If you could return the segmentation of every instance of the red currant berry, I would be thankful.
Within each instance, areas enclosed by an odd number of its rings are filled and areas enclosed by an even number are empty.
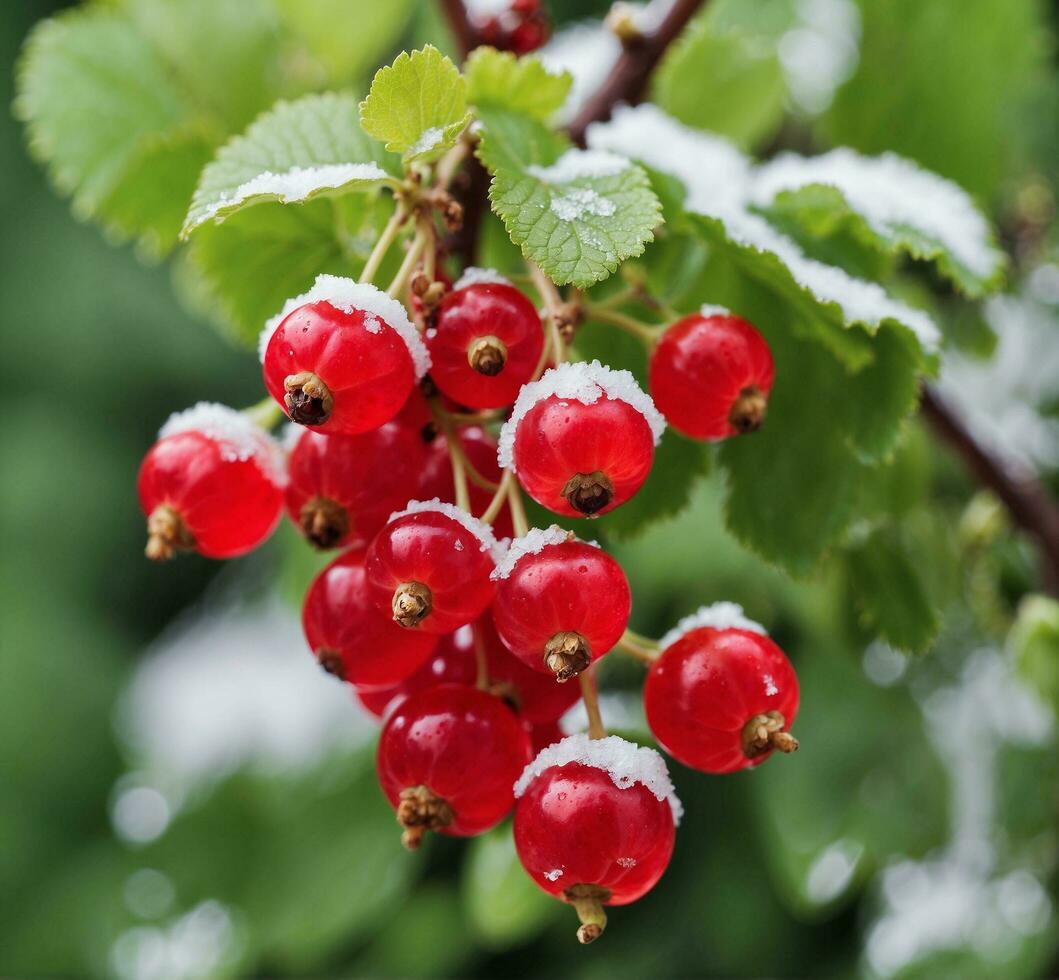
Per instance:
[[[377,608],[392,613],[394,621],[407,628],[435,634],[448,633],[474,620],[488,607],[493,595],[493,584],[489,577],[494,567],[495,539],[490,528],[455,506],[435,499],[429,502],[412,501],[405,511],[394,515],[372,542],[367,553],[368,580]]]
[[[418,431],[395,420],[362,435],[322,435],[316,432],[296,429],[296,441],[288,459],[289,480],[286,492],[286,505],[289,516],[314,546],[320,549],[366,545],[386,522],[389,515],[418,494],[420,474],[427,458],[427,449]]]
[[[715,440],[754,431],[763,423],[774,377],[773,359],[767,342],[751,324],[722,308],[704,306],[701,313],[684,317],[665,330],[652,356],[649,369],[650,389],[657,405],[673,428],[693,438]]]
[[[513,466],[523,487],[540,505],[565,516],[592,516],[607,512],[629,499],[640,489],[652,466],[655,446],[665,428],[663,418],[629,372],[612,370],[597,362],[564,364],[545,373],[539,381],[524,386],[500,435],[498,459],[501,467]]]
[[[423,376],[429,365],[429,355],[402,305],[373,286],[334,276],[320,275],[310,291],[287,302],[281,313],[266,325],[261,342],[264,378],[267,389],[294,422],[331,434],[356,434],[368,432],[393,418],[404,405],[415,380]]]
[[[491,270],[469,269],[440,304],[434,326],[427,331],[426,339],[432,362],[431,378],[441,392],[461,404],[475,409],[488,409],[509,405],[514,402],[522,385],[530,380],[538,366],[543,346],[543,333],[537,310],[523,294]]]
[[[148,541],[145,554],[154,561],[170,559],[176,550],[193,550],[211,558],[229,558],[246,553],[261,544],[275,528],[281,515],[285,470],[282,450],[269,435],[242,413],[219,404],[200,403],[189,410],[173,415],[161,429],[158,440],[145,456],[138,474],[138,497],[147,519]]]
[[[439,435],[430,444],[426,466],[422,472],[419,495],[423,499],[437,498],[446,502],[455,502],[455,486],[447,440]],[[471,465],[480,476],[494,484],[498,484],[502,476],[497,460],[497,441],[484,429],[477,426],[464,426],[459,429],[460,444]],[[494,491],[469,480],[469,500],[472,512],[483,513],[492,499]],[[500,538],[514,536],[510,508],[505,504],[493,524],[494,535]]]
[[[530,725],[529,730],[534,756],[546,748],[562,740],[563,734],[558,722],[552,722],[545,724]]]
[[[364,552],[357,550],[342,554],[318,575],[308,590],[303,607],[303,626],[308,645],[325,670],[354,685],[379,686],[394,685],[409,677],[429,658],[437,643],[437,638],[425,633],[402,629],[379,612],[369,598],[364,562]]]
[[[522,724],[504,703],[491,695],[471,687],[446,684],[419,691],[401,702],[393,711],[380,734],[377,763],[381,787],[397,813],[398,822],[404,827],[403,842],[409,849],[417,848],[425,832],[431,830],[455,836],[469,836],[481,833],[498,823],[510,810],[514,801],[512,786],[531,757],[530,739]]]
[[[418,691],[444,683],[454,683],[474,686],[477,678],[477,669],[472,626],[463,626],[450,635],[441,637],[432,656],[407,679],[398,684],[380,688],[358,687],[355,692],[360,703],[370,712],[378,717],[382,717],[389,706]]]
[[[533,529],[525,537],[515,540],[495,570],[496,592],[493,604],[493,619],[502,641],[524,664],[537,671],[552,672],[560,682],[571,679],[609,651],[621,637],[627,625],[631,604],[630,588],[620,565],[600,548],[575,539],[567,532],[555,526],[547,530]]]
[[[528,17],[511,32],[507,48],[517,55],[525,55],[542,47],[548,40],[551,35],[551,25],[546,15],[542,11]]]
[[[514,842],[522,865],[541,889],[575,906],[581,922],[577,938],[583,943],[593,942],[607,925],[603,905],[625,905],[641,897],[655,885],[669,864],[681,810],[662,758],[651,749],[639,747],[616,736],[593,740],[579,733],[541,751],[515,785]]]
[[[792,753],[799,745],[787,730],[797,714],[799,695],[797,679],[789,660],[759,625],[745,618],[738,604],[718,603],[683,621],[662,640],[663,652],[648,673],[644,689],[646,717],[653,734],[668,753],[687,766],[709,773],[727,773],[759,765],[775,750]]]

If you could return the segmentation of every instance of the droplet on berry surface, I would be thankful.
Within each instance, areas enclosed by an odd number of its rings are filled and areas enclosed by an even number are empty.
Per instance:
[[[679,319],[664,332],[652,355],[649,369],[650,389],[657,405],[673,428],[693,438],[716,440],[754,431],[763,423],[774,378],[774,365],[768,343],[750,323],[722,308],[705,306],[701,312]]]
[[[430,830],[454,836],[470,836],[484,832],[502,820],[514,803],[513,784],[531,757],[530,738],[523,724],[504,703],[492,695],[469,686],[444,684],[418,691],[399,703],[389,716],[379,737],[377,766],[380,783],[404,830],[402,841],[410,850],[418,847],[424,834]]]
[[[437,643],[437,637],[422,632],[404,630],[378,611],[370,598],[366,580],[363,550],[350,550],[341,555],[318,575],[308,590],[303,607],[303,627],[308,645],[326,671],[354,685],[377,687],[396,685],[411,676],[431,655]]]
[[[172,415],[159,432],[159,439],[146,454],[138,474],[138,497],[147,519],[148,541],[145,554],[153,560],[169,560],[177,550],[193,550],[211,558],[233,558],[259,546],[274,531],[282,511],[283,489],[287,479],[283,453],[276,441],[242,413],[221,404],[200,403],[188,410]]]
[[[500,467],[513,467],[523,488],[542,506],[565,516],[594,516],[611,510],[631,498],[641,487],[653,463],[654,449],[666,425],[663,418],[629,372],[612,370],[595,361],[563,364],[546,372],[539,381],[524,385],[501,432],[498,453]]]
[[[394,514],[372,541],[367,554],[368,580],[376,606],[404,628],[436,634],[448,633],[474,620],[488,607],[493,595],[492,573],[497,544],[490,527],[453,505],[436,499],[429,501],[411,501],[404,511]]]
[[[644,704],[649,727],[665,751],[682,763],[700,771],[717,774],[733,772],[759,765],[774,751],[793,752],[799,744],[788,730],[797,715],[799,696],[797,677],[787,657],[758,624],[746,619],[736,604],[724,603],[703,609],[662,639],[663,652],[649,670],[644,688]]]
[[[552,673],[559,682],[570,680],[616,645],[627,625],[631,606],[631,594],[625,575],[617,561],[596,546],[577,540],[573,535],[555,526],[548,529],[533,529],[524,537],[514,540],[493,574],[497,586],[492,608],[494,623],[504,645],[530,669]]]
[[[607,921],[604,905],[625,905],[641,897],[655,885],[669,864],[681,810],[664,763],[658,753],[615,736],[597,739],[579,733],[542,749],[515,784],[514,840],[518,856],[526,871],[542,890],[574,906],[582,923],[577,933],[580,943],[591,943],[603,932]]]
[[[373,286],[334,276],[320,275],[310,291],[287,302],[282,311],[267,324],[260,338],[264,378],[267,389],[294,422],[332,434],[357,434],[369,432],[395,417],[405,403],[414,384],[429,368],[429,355],[402,305]]]

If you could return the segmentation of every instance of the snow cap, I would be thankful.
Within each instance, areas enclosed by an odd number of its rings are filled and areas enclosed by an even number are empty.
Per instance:
[[[717,630],[740,629],[767,636],[767,632],[763,626],[745,616],[742,606],[733,602],[721,601],[708,606],[702,606],[696,612],[680,619],[674,628],[667,632],[660,641],[660,646],[664,650],[690,632],[700,628],[711,628]]]
[[[448,502],[444,502],[436,497],[428,501],[413,500],[408,502],[405,509],[391,513],[388,519],[388,523],[409,515],[431,512],[440,513],[461,525],[466,530],[480,541],[480,551],[489,553],[495,563],[503,551],[503,545],[496,540],[491,527],[456,505]]]
[[[531,528],[526,535],[511,540],[490,576],[492,580],[497,581],[508,578],[514,570],[519,561],[526,556],[540,554],[546,547],[565,543],[569,541],[575,541],[599,548],[598,542],[581,542],[573,533],[553,524],[547,529]]]
[[[510,280],[493,268],[483,268],[469,265],[463,272],[459,279],[454,283],[452,288],[454,291],[474,285],[485,284],[496,284],[511,285]]]

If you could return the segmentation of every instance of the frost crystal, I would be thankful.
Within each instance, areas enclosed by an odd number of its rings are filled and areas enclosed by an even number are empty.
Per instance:
[[[665,427],[665,421],[650,397],[640,388],[630,371],[612,369],[595,360],[591,362],[564,363],[544,373],[540,380],[526,384],[521,389],[510,416],[503,426],[499,437],[498,460],[501,468],[511,467],[514,471],[513,452],[516,430],[523,417],[540,401],[553,396],[563,399],[576,400],[590,406],[603,397],[627,403],[642,415],[650,428],[657,446]]]
[[[318,302],[327,302],[336,309],[346,313],[359,310],[366,314],[365,329],[372,333],[377,332],[381,324],[389,327],[397,333],[405,344],[412,359],[417,381],[430,369],[430,357],[425,345],[402,304],[373,285],[331,275],[323,274],[317,277],[313,286],[309,291],[287,301],[280,312],[267,321],[259,339],[259,356],[263,363],[269,341],[276,329],[284,319],[301,306]]]
[[[534,165],[527,166],[527,173],[549,184],[558,184],[567,183],[578,179],[607,177],[616,175],[629,167],[629,160],[624,156],[597,150],[582,150],[573,148],[568,150],[552,165],[545,167]]]
[[[245,414],[220,403],[200,402],[186,410],[172,414],[159,431],[159,440],[179,433],[194,431],[201,433],[219,445],[223,459],[229,461],[242,461],[253,460],[267,477],[278,486],[284,486],[287,482],[285,453],[279,443]]]
[[[416,142],[408,151],[408,155],[416,155],[427,152],[432,149],[440,143],[444,134],[442,129],[438,127],[430,127],[424,131]]]
[[[616,207],[614,202],[602,196],[590,188],[575,188],[552,199],[550,210],[561,219],[566,221],[581,220],[587,215],[608,217],[614,214]]]
[[[591,739],[585,732],[569,736],[543,749],[525,769],[514,786],[514,797],[520,798],[536,778],[549,769],[575,763],[606,771],[618,789],[627,789],[636,784],[641,784],[660,801],[669,801],[675,824],[679,824],[683,811],[682,805],[676,795],[664,761],[657,751],[630,742],[617,736],[610,736],[600,739]]]
[[[502,551],[502,547],[497,541],[490,526],[477,519],[466,511],[452,503],[442,502],[437,496],[428,501],[410,500],[404,510],[391,513],[388,519],[388,523],[405,516],[421,513],[432,512],[440,513],[458,523],[480,542],[480,551],[488,552],[495,563]]]
[[[702,304],[699,311],[701,316],[707,318],[715,316],[727,316],[732,312],[726,307],[714,304]]]
[[[453,290],[459,290],[473,285],[484,284],[497,284],[510,285],[510,281],[496,270],[491,268],[483,268],[470,266],[465,269],[460,277],[453,285]]]
[[[745,616],[742,606],[733,602],[718,602],[708,606],[702,606],[696,612],[680,619],[675,627],[665,634],[660,641],[660,646],[664,650],[693,630],[706,627],[718,630],[733,629],[741,629],[767,636],[766,628]]]
[[[543,877],[549,881],[553,882],[558,880],[564,874],[563,869],[554,869],[543,873]]]
[[[573,534],[555,524],[546,529],[532,528],[524,536],[511,540],[490,576],[492,580],[497,581],[508,578],[520,560],[526,556],[539,554],[547,547],[578,539]],[[600,547],[596,542],[580,542],[589,544],[594,547]]]

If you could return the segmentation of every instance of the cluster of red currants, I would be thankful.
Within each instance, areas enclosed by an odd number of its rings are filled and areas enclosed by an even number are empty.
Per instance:
[[[547,14],[539,0],[503,0],[502,3],[468,3],[472,26],[476,29],[480,43],[519,55],[527,54],[538,49],[547,42],[551,34],[551,25]],[[476,7],[483,9],[476,13]]]
[[[606,922],[602,906],[630,903],[654,886],[670,860],[680,808],[660,754],[603,732],[590,665],[619,646],[651,662],[644,691],[647,722],[663,749],[692,768],[719,774],[758,765],[774,750],[791,751],[798,745],[787,730],[798,708],[797,680],[784,653],[733,604],[719,603],[683,621],[655,649],[628,638],[631,590],[620,564],[604,550],[558,527],[528,529],[520,490],[557,515],[591,518],[620,506],[643,486],[667,419],[684,434],[714,440],[754,429],[762,420],[774,373],[768,345],[750,323],[712,307],[670,325],[653,349],[649,373],[654,401],[628,373],[593,363],[563,363],[562,343],[547,344],[540,314],[524,294],[492,270],[469,269],[456,284],[414,280],[408,307],[370,285],[325,275],[265,326],[261,348],[265,386],[294,425],[283,447],[245,413],[205,403],[171,418],[142,464],[138,493],[148,521],[148,556],[163,559],[184,548],[222,559],[254,549],[274,530],[283,508],[315,548],[343,550],[311,583],[302,616],[308,645],[324,668],[350,685],[364,708],[385,719],[378,747],[378,777],[412,849],[428,830],[459,836],[481,834],[514,810],[514,836],[521,862],[539,886],[577,908],[582,942],[596,939]],[[557,723],[583,695],[590,733],[563,738]],[[496,440],[487,426],[503,422]]]

